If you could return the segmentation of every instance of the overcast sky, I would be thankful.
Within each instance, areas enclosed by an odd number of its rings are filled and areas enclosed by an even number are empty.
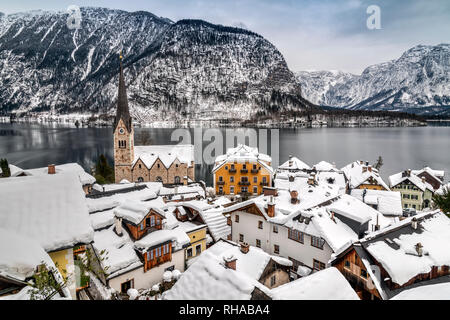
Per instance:
[[[37,9],[60,11],[66,10],[69,5],[105,7],[131,11],[144,10],[175,21],[185,18],[203,19],[214,23],[244,27],[260,34],[273,43],[282,53],[292,71],[307,70],[341,70],[355,73],[359,73],[369,65],[397,58],[406,50],[413,46],[420,44],[433,45],[450,42],[450,0],[280,0],[276,1],[262,0],[105,0],[98,1],[54,0],[38,1],[34,0],[0,0],[0,12],[11,13]],[[378,5],[381,10],[381,29],[369,30],[365,23],[369,15],[365,12],[370,5]]]

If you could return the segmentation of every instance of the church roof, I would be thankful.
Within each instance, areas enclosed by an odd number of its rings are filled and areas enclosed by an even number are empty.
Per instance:
[[[120,62],[119,87],[118,90],[118,99],[117,110],[113,128],[115,130],[121,118],[122,119],[128,131],[131,132],[132,120],[129,111],[127,96],[124,78],[123,72],[122,59],[121,55]]]

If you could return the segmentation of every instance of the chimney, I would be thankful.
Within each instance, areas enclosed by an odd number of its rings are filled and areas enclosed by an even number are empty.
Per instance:
[[[115,230],[117,234],[117,235],[122,236],[123,232],[122,231],[122,218],[115,217]]]
[[[417,253],[420,258],[423,254],[423,247],[421,243],[417,243],[415,247]]]
[[[369,172],[372,172],[372,167],[370,164],[367,168]]]
[[[410,177],[411,175],[411,171],[413,170],[409,169],[407,171],[407,176]]]
[[[237,260],[233,255],[229,255],[231,256],[225,257],[223,258],[225,263],[225,266],[226,268],[236,270],[236,260]]]
[[[295,181],[295,177],[293,175],[289,175],[289,182],[294,182]]]
[[[298,194],[297,190],[291,190],[290,193],[291,199],[291,203],[293,204],[297,204],[298,202]]]
[[[249,252],[249,244],[247,243],[242,243],[240,247],[240,251],[245,254]]]
[[[362,169],[362,173],[367,172],[367,168],[368,170],[367,166],[363,166]]]
[[[416,230],[418,229],[418,225],[419,225],[417,218],[414,217],[412,220],[411,227]]]
[[[422,177],[422,183],[426,183],[426,178],[424,177]]]
[[[292,167],[293,163],[292,159],[292,155],[289,155],[289,160],[288,164],[289,162],[289,167]]]
[[[53,164],[49,164],[48,167],[48,174],[55,174],[56,172],[55,165]]]
[[[270,202],[268,204],[267,212],[268,216],[272,218],[273,217],[275,216],[275,205],[273,201],[273,196],[270,197]]]

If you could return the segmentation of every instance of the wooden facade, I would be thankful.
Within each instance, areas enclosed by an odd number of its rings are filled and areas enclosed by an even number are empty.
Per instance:
[[[172,260],[172,242],[167,242],[167,243],[159,245],[149,250],[143,255],[144,259],[144,273],[151,269],[159,265]]]
[[[333,266],[337,268],[344,276],[361,299],[366,300],[373,300],[382,299],[380,294],[374,285],[365,266],[356,252],[357,251],[353,248],[334,263],[333,262]]]
[[[150,211],[138,225],[125,221],[124,222],[127,228],[135,241],[140,239],[150,232],[157,230],[162,230],[162,221],[164,218],[154,210],[150,210]]]

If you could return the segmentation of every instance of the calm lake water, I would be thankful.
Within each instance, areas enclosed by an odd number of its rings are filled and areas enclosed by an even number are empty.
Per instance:
[[[446,170],[446,180],[449,180],[450,170],[450,125],[433,125],[426,127],[374,128],[337,128],[279,129],[279,163],[287,160],[290,154],[297,156],[311,166],[322,160],[334,163],[339,168],[355,160],[361,159],[374,163],[380,154],[385,162],[380,172],[386,180],[388,176],[407,168],[421,168],[425,166]],[[21,123],[0,123],[0,158],[7,158],[9,162],[23,168],[43,167],[51,163],[60,164],[70,162],[77,162],[89,171],[100,154],[105,154],[112,164],[113,147],[112,142],[112,128],[78,128],[59,125],[48,125]],[[136,128],[137,137],[142,131],[149,131],[152,144],[175,144],[171,140],[172,129]],[[209,186],[213,182],[210,173],[212,165],[203,164],[196,166],[196,178],[205,180]],[[271,134],[268,129],[268,153],[271,154],[270,141]],[[223,133],[223,140],[225,150],[225,129],[215,129]],[[190,129],[192,140],[194,144],[194,130]],[[209,145],[210,139],[202,145]]]

